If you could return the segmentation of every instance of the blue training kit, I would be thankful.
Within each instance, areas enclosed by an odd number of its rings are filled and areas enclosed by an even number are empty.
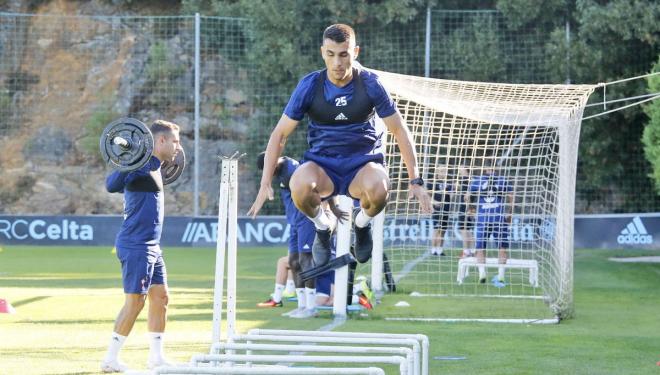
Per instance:
[[[328,79],[326,70],[312,72],[302,79],[294,91],[284,111],[289,118],[299,121],[307,114],[309,118],[307,139],[309,147],[303,158],[304,162],[312,161],[320,166],[334,183],[334,192],[330,195],[343,194],[348,195],[348,187],[357,173],[366,163],[373,162],[383,164],[382,145],[383,130],[376,127],[375,114],[383,118],[393,115],[397,110],[394,103],[378,79],[376,74],[365,69],[353,68],[353,80],[343,87],[337,87]]]
[[[153,155],[150,160],[140,169],[130,172],[113,171],[106,179],[106,188],[109,193],[124,193],[124,220],[116,238],[115,245],[118,258],[121,262],[124,288],[125,293],[146,294],[151,284],[167,284],[167,274],[160,247],[160,241],[164,216],[164,199],[162,178],[160,170],[161,161]]]
[[[297,209],[292,199],[289,187],[289,181],[292,175],[299,165],[298,161],[284,156],[285,162],[280,166],[281,170],[274,178],[276,183],[280,185],[280,195],[285,209],[285,213],[290,229],[289,244],[288,242],[289,253],[293,253],[300,252],[307,253],[312,251],[312,246],[316,232],[314,224],[310,219]]]

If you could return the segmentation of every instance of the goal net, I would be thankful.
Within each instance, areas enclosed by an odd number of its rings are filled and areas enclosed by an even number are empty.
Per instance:
[[[384,302],[381,313],[388,317],[462,319],[560,319],[570,316],[572,311],[573,259],[573,213],[578,141],[584,107],[594,85],[536,85],[466,82],[424,78],[376,71],[385,87],[393,97],[413,137],[420,171],[435,202],[433,215],[422,214],[416,201],[408,197],[408,174],[395,141],[387,138],[385,148],[392,189],[382,230],[384,251],[397,286],[395,297],[386,299],[394,303],[404,299],[411,306],[403,308]],[[476,247],[483,249],[486,259],[463,253]],[[444,228],[441,245],[437,228]]]

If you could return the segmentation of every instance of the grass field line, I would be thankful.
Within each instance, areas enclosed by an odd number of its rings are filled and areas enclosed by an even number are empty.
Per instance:
[[[395,283],[397,283],[402,279],[408,275],[419,263],[430,257],[430,253],[426,251],[423,255],[405,264],[401,271],[394,275],[394,279]]]

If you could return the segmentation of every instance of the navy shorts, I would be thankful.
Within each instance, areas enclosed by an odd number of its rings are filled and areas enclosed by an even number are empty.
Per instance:
[[[316,292],[322,294],[329,296],[331,295],[331,287],[334,282],[335,273],[334,269],[321,275],[316,278]]]
[[[316,233],[314,224],[310,219],[306,219],[290,227],[289,249],[289,253],[309,253],[311,252]]]
[[[493,222],[485,222],[478,221],[476,225],[476,249],[485,249],[488,241],[492,234],[495,241],[498,245],[498,248],[505,249],[509,248],[509,225],[506,223],[501,221]]]
[[[438,205],[434,207],[434,211],[432,215],[434,229],[440,229],[444,230],[448,229],[449,225],[449,215],[450,205],[446,203],[444,204]]]
[[[459,215],[457,219],[458,229],[463,230],[472,230],[474,227],[474,217],[471,215],[467,215],[463,213]]]
[[[124,292],[128,294],[147,294],[151,285],[167,285],[167,276],[166,267],[160,249],[156,250],[153,248],[149,250],[145,249],[124,249],[117,247],[117,256],[121,263]]]
[[[348,189],[355,176],[363,166],[370,162],[384,165],[384,159],[383,154],[354,155],[345,157],[340,157],[326,156],[314,154],[310,152],[305,152],[302,163],[312,161],[321,167],[332,181],[334,186],[334,190],[332,194],[324,199],[337,195],[343,195],[350,196]]]

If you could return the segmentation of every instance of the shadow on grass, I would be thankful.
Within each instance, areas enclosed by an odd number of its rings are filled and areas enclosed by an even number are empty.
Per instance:
[[[38,296],[30,298],[29,298],[12,302],[13,307],[18,307],[26,305],[33,302],[40,301],[51,297],[48,296]]]

